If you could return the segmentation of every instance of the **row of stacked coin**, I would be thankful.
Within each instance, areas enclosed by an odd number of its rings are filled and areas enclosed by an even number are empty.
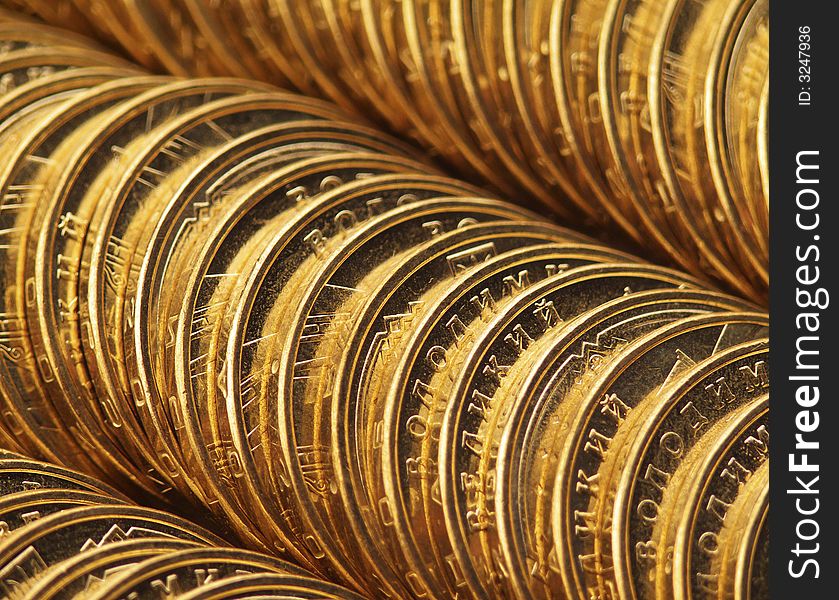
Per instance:
[[[174,79],[132,73],[89,47],[54,46],[55,31],[8,26],[0,68],[14,79],[21,57],[47,67],[1,97],[3,298],[2,429],[5,445],[101,474],[130,494],[206,506],[227,531],[253,548],[269,551],[371,595],[404,597],[589,596],[620,587],[620,597],[658,593],[647,585],[651,573],[664,568],[662,594],[675,593],[666,547],[683,548],[707,527],[700,509],[721,463],[736,480],[714,497],[731,506],[754,475],[766,457],[766,315],[679,272],[643,263],[436,172],[391,138],[351,122],[322,102],[269,90],[265,85],[227,79]],[[718,547],[727,538],[733,557],[751,539],[709,530]],[[708,565],[709,577],[728,569],[730,583],[743,569],[733,560]],[[677,521],[696,510],[688,537],[675,539]],[[725,454],[745,435],[745,451],[736,457]],[[736,518],[752,519],[749,503]]]
[[[491,183],[509,197],[519,194],[542,202],[563,217],[620,230],[641,245],[693,273],[713,275],[730,287],[759,301],[765,298],[768,280],[768,0],[688,0],[476,1],[318,0],[243,0],[221,3],[204,0],[98,2],[65,0],[30,4],[42,17],[95,32],[145,65],[177,74],[242,74],[324,97],[359,114],[374,115],[393,130],[411,137],[476,180]]]
[[[28,459],[7,451],[0,451],[0,589],[5,597],[23,600],[68,600],[72,599],[119,600],[125,598],[180,598],[192,600],[217,600],[255,598],[361,598],[347,589],[318,579],[296,565],[268,555],[231,547],[219,537],[181,518],[162,511],[138,506],[103,482],[56,465]]]

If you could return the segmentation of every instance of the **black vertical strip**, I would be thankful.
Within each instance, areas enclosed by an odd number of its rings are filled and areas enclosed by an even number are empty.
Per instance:
[[[836,328],[837,281],[839,277],[839,217],[835,210],[839,172],[836,149],[839,102],[839,31],[834,14],[835,3],[822,0],[771,0],[770,7],[770,260],[771,368],[770,574],[771,597],[781,600],[839,598],[839,564],[837,518],[839,507],[839,401],[835,393],[835,378],[839,371]]]

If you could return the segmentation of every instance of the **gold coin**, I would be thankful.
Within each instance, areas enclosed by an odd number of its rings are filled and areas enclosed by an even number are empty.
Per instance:
[[[56,384],[50,360],[31,336],[38,323],[27,318],[27,310],[34,310],[34,279],[30,271],[36,262],[34,232],[35,226],[48,208],[44,195],[54,153],[85,123],[121,100],[147,89],[160,80],[142,77],[120,79],[95,86],[48,111],[44,118],[35,113],[16,125],[21,131],[12,139],[6,139],[11,144],[0,177],[4,208],[0,213],[4,242],[0,247],[5,270],[2,312],[10,316],[14,327],[10,327],[7,360],[2,362],[0,384],[14,409],[3,413],[14,417],[20,422],[11,429],[19,434],[30,431],[23,442],[32,446],[32,453],[56,460],[62,459],[74,466],[91,466],[90,448],[79,444],[84,438],[76,434],[78,425],[61,412],[61,405],[51,403],[49,389]],[[72,306],[67,306],[67,320],[72,320]],[[73,223],[67,222],[68,233]]]
[[[78,427],[89,444],[100,449],[99,455],[114,471],[111,475],[125,478],[127,484],[142,487],[154,494],[165,494],[169,486],[146,475],[147,462],[139,449],[123,441],[123,420],[115,398],[93,394],[93,386],[85,356],[85,347],[92,349],[92,339],[79,318],[79,282],[85,238],[100,196],[87,193],[90,186],[100,186],[107,175],[106,165],[136,136],[177,114],[213,97],[246,92],[254,88],[248,83],[230,80],[176,82],[160,85],[160,80],[146,79],[145,86],[154,86],[147,92],[113,107],[70,134],[53,154],[54,161],[43,176],[45,201],[37,205],[27,247],[28,256],[38,256],[38,261],[27,261],[24,277],[34,279],[34,302],[27,306],[27,318],[40,326],[29,329],[35,353],[42,352],[48,356],[50,372],[44,376],[50,396],[65,414],[68,422]],[[76,399],[71,403],[65,400],[69,397]]]
[[[302,63],[294,50],[289,36],[285,35],[285,30],[273,0],[240,0],[241,12],[244,17],[245,30],[256,46],[259,52],[270,64],[275,72],[279,72],[287,80],[299,91],[310,96],[318,96],[318,90],[311,74]]]
[[[183,463],[172,446],[173,439],[164,425],[163,402],[157,399],[155,378],[162,368],[154,351],[158,344],[174,344],[174,332],[171,327],[172,319],[161,307],[162,292],[170,282],[183,279],[179,269],[181,258],[206,231],[211,220],[222,212],[226,205],[236,197],[235,190],[260,176],[297,160],[330,152],[345,152],[354,148],[395,153],[409,152],[406,148],[367,128],[340,122],[302,120],[269,126],[233,139],[196,164],[189,162],[172,174],[152,194],[157,198],[152,203],[164,205],[152,228],[145,227],[132,260],[126,267],[126,273],[139,273],[135,294],[125,304],[122,321],[129,329],[124,338],[125,366],[138,416],[171,478],[186,478],[187,482],[176,483],[180,489],[201,495],[201,487],[194,480],[196,476],[185,472]],[[157,329],[149,324],[158,323],[160,314],[167,314],[165,337],[158,342]]]
[[[104,483],[85,474],[67,469],[57,465],[22,457],[4,457],[0,462],[0,497],[21,492],[43,489],[56,489],[85,490],[127,501],[123,494]]]
[[[602,152],[601,159],[608,160],[611,151],[607,144],[597,149],[588,124],[597,122],[600,118],[598,105],[589,99],[597,96],[594,89],[597,84],[597,65],[596,60],[606,0],[587,1],[569,0],[565,2],[553,2],[548,35],[551,78],[558,116],[561,123],[565,140],[570,150],[569,158],[586,182],[587,188],[615,222],[635,241],[641,239],[637,226],[629,221],[627,215],[618,210],[613,201],[624,196],[625,183],[618,179],[620,173],[614,170],[610,173],[601,173],[596,152]]]
[[[605,4],[597,53],[597,65],[599,114],[591,119],[599,122],[612,155],[613,178],[622,184],[619,190],[640,220],[640,229],[649,235],[657,250],[681,266],[697,272],[697,258],[685,249],[691,241],[669,226],[668,213],[676,208],[663,183],[655,155],[652,126],[649,122],[650,107],[649,92],[649,67],[655,33],[662,19],[660,3],[648,0],[611,0]]]
[[[173,421],[185,425],[179,435],[181,451],[204,467],[199,470],[214,489],[236,493],[240,481],[246,486],[241,497],[255,496],[256,500],[246,503],[269,524],[273,523],[281,541],[295,539],[287,528],[299,529],[293,518],[287,524],[289,503],[280,497],[277,502],[281,508],[274,513],[268,500],[250,484],[259,481],[257,468],[275,468],[261,461],[263,452],[253,452],[248,436],[255,440],[257,421],[241,429],[237,424],[238,411],[226,406],[226,402],[241,403],[256,416],[258,405],[238,393],[227,390],[230,380],[224,364],[225,355],[217,352],[226,346],[217,340],[219,333],[232,325],[226,320],[228,281],[234,283],[234,278],[224,276],[236,264],[253,264],[247,257],[254,255],[257,264],[264,264],[255,254],[277,239],[286,241],[292,235],[298,249],[312,252],[311,240],[304,237],[315,224],[301,217],[317,213],[321,198],[333,198],[332,189],[342,189],[341,182],[358,178],[373,185],[377,182],[375,173],[398,172],[424,168],[410,160],[361,152],[322,155],[295,161],[254,181],[231,198],[225,214],[213,224],[205,242],[197,246],[185,265],[180,289],[173,293],[177,301],[170,310],[177,318],[169,369],[174,368],[170,381],[177,391],[172,397],[181,399],[179,404],[168,408],[179,411]],[[283,541],[284,546],[304,557],[309,546]],[[237,352],[256,351],[261,337],[236,348]],[[242,385],[247,394],[254,393],[262,375]],[[257,314],[265,316],[273,301],[255,303]],[[300,263],[293,260],[282,264],[283,268],[294,268]],[[220,389],[218,375],[228,378],[225,386]],[[266,485],[269,494],[284,488]],[[343,224],[343,216],[329,225]],[[317,231],[322,233],[328,226],[321,224]],[[340,210],[336,210],[329,215],[330,222]],[[254,268],[252,276],[265,274]],[[217,416],[207,420],[206,414]],[[237,372],[236,385],[241,381]]]
[[[555,424],[562,413],[561,405],[569,389],[581,385],[609,363],[627,344],[653,330],[679,319],[698,314],[746,308],[745,304],[733,298],[710,292],[678,289],[640,292],[608,302],[582,315],[548,337],[535,354],[528,349],[530,359],[518,362],[520,374],[513,369],[507,371],[508,393],[498,400],[511,406],[499,426],[488,429],[490,442],[485,445],[486,451],[497,451],[494,493],[498,541],[493,539],[493,529],[488,529],[482,534],[502,547],[515,592],[521,596],[548,597],[562,585],[555,544],[562,543],[552,535],[550,502],[552,495],[543,491],[556,479],[557,459]],[[490,469],[494,463],[491,456],[484,460]]]
[[[769,500],[769,461],[765,460],[743,484],[742,489],[727,511],[722,529],[717,537],[708,536],[708,542],[716,544],[716,551],[712,559],[712,576],[706,579],[704,589],[706,596],[719,600],[729,599],[740,600],[757,597],[766,597],[768,593],[768,558],[769,524],[768,520]]]
[[[168,73],[179,76],[198,76],[227,75],[223,62],[217,57],[203,35],[199,32],[190,18],[186,7],[180,2],[173,2],[169,0],[121,0],[122,15],[126,18],[125,23],[136,32],[131,44],[138,38],[145,40],[150,52]]]
[[[506,190],[506,184],[499,182],[498,172],[493,169],[476,139],[474,130],[465,123],[463,98],[457,96],[451,75],[459,68],[460,61],[454,48],[454,44],[446,27],[446,4],[439,2],[403,2],[401,23],[397,20],[393,27],[393,36],[399,36],[399,45],[405,49],[400,53],[407,86],[414,90],[411,96],[425,123],[434,128],[435,143],[448,163],[468,172],[474,172]]]
[[[364,295],[367,291],[360,280],[368,273],[374,279],[387,271],[403,252],[412,250],[425,241],[452,229],[479,222],[522,218],[524,211],[493,200],[433,197],[426,199],[417,199],[369,220],[342,240],[338,237],[328,240],[308,261],[317,265],[309,274],[301,268],[285,287],[283,306],[292,310],[274,311],[267,323],[289,320],[294,325],[282,335],[274,337],[272,355],[278,364],[279,396],[269,387],[267,398],[260,400],[268,425],[263,433],[262,444],[278,444],[283,452],[288,477],[298,507],[322,546],[338,541],[348,553],[364,557],[376,580],[362,572],[360,579],[367,579],[373,585],[403,586],[410,573],[395,571],[375,533],[347,520],[340,496],[333,481],[334,471],[329,465],[329,447],[332,427],[326,390],[330,386],[331,370],[327,365],[329,358],[320,354],[320,341],[330,339],[332,326],[340,326],[344,318],[342,306],[355,293]],[[406,186],[405,191],[410,194],[413,188]]]
[[[710,48],[724,11],[731,4],[722,0],[706,0],[694,3],[681,0],[670,0],[662,13],[663,17],[655,37],[649,69],[649,94],[651,126],[655,145],[655,154],[668,195],[676,208],[667,213],[671,218],[673,228],[683,231],[704,262],[733,289],[747,295],[751,292],[751,286],[721,236],[718,220],[724,217],[713,204],[717,191],[708,189],[713,186],[713,179],[708,171],[701,107],[705,77],[709,63]]]
[[[13,13],[7,13],[7,18],[0,22],[0,40],[3,44],[0,48],[0,55],[25,48],[46,47],[61,47],[69,44],[78,48],[84,48],[102,50],[96,43],[91,40],[66,29],[60,29],[42,24],[26,18],[21,19],[20,15]],[[116,59],[112,55],[110,60]]]
[[[317,95],[328,98],[337,105],[351,113],[358,113],[352,99],[364,106],[364,99],[356,86],[347,86],[342,78],[351,74],[346,72],[338,73],[329,70],[324,63],[332,63],[331,59],[318,52],[313,36],[306,31],[314,25],[310,2],[290,2],[286,0],[267,0],[267,19],[276,21],[277,25],[282,25],[281,34],[290,46],[287,56],[293,56],[317,86]],[[321,20],[318,24],[326,26]]]
[[[674,271],[642,265],[614,264],[579,266],[545,281],[526,291],[478,332],[473,346],[458,359],[452,356],[458,366],[450,385],[439,374],[429,381],[430,388],[446,385],[448,401],[440,422],[438,440],[431,439],[423,454],[431,457],[436,453],[439,466],[439,506],[431,515],[444,523],[454,552],[470,588],[478,594],[492,596],[510,588],[502,555],[494,549],[483,545],[482,532],[496,524],[492,501],[494,490],[494,474],[484,478],[481,472],[485,449],[491,442],[492,429],[500,415],[506,415],[508,409],[495,395],[508,385],[506,374],[518,360],[527,358],[529,349],[567,321],[607,301],[628,294],[657,288],[694,287],[696,283],[683,278]]]
[[[230,26],[231,17],[235,20],[238,3],[226,3],[223,7],[217,2],[206,0],[186,0],[183,4],[195,29],[210,51],[217,58],[218,64],[216,74],[238,76],[265,81],[270,77],[258,55],[254,46],[248,44],[241,27]],[[284,81],[274,81],[273,83],[283,85]],[[200,52],[201,47],[195,44]],[[227,13],[235,13],[229,17]]]
[[[98,66],[70,68],[40,77],[18,86],[11,92],[4,95],[0,104],[0,129],[5,130],[14,121],[48,103],[52,103],[68,99],[74,93],[120,77],[128,77],[138,74],[130,69],[120,67]]]
[[[470,114],[468,120],[481,150],[492,149],[493,154],[484,158],[490,169],[494,169],[496,160],[505,173],[509,173],[519,187],[529,195],[552,207],[561,218],[573,221],[575,216],[571,207],[550,202],[552,197],[536,179],[514,137],[504,133],[504,127],[509,125],[493,115],[492,100],[488,99],[487,89],[495,85],[496,78],[490,75],[490,66],[483,63],[487,58],[486,53],[480,51],[482,45],[496,38],[487,39],[481,30],[483,23],[480,17],[482,3],[473,3],[469,0],[453,0],[450,4],[451,18],[444,21],[443,25],[449,27],[455,55],[458,66],[457,91]]]
[[[126,299],[135,290],[137,273],[125,268],[131,264],[138,240],[149,220],[160,208],[150,201],[151,190],[163,182],[171,172],[182,164],[206,155],[232,138],[277,120],[305,117],[313,118],[334,116],[334,112],[319,102],[301,100],[281,94],[244,94],[207,102],[131,140],[121,152],[119,158],[103,169],[86,193],[105,199],[98,202],[90,218],[89,227],[94,234],[86,236],[78,285],[80,314],[88,316],[81,321],[91,339],[91,352],[86,352],[90,378],[98,395],[111,398],[128,435],[141,430],[134,409],[135,403],[122,356],[124,327],[121,321]],[[167,469],[155,454],[147,451],[147,437],[139,432],[137,445],[143,450],[144,457],[162,477]]]
[[[101,585],[124,570],[130,568],[148,558],[175,551],[200,546],[197,542],[173,538],[141,538],[117,541],[70,557],[49,568],[40,575],[23,596],[21,600],[70,600],[75,597],[93,593]]]
[[[214,535],[182,519],[163,512],[129,505],[113,505],[109,506],[90,506],[67,509],[28,523],[0,541],[0,564],[9,573],[0,583],[12,593],[20,594],[33,584],[47,568],[69,558],[124,539],[143,538],[179,538],[211,545],[222,545],[223,541]]]
[[[280,600],[291,598],[299,599],[338,600],[362,600],[363,597],[347,588],[315,578],[296,575],[266,574],[253,574],[233,577],[196,589],[183,595],[182,600],[232,600],[244,597],[255,597],[267,600],[275,599]]]
[[[19,8],[24,8],[37,14],[40,18],[49,23],[60,23],[62,27],[84,35],[91,35],[93,32],[86,16],[78,7],[74,0],[25,0]]]
[[[638,598],[683,599],[701,598],[717,575],[711,571],[712,545],[711,536],[718,535],[726,517],[728,508],[742,491],[742,485],[768,458],[769,446],[768,393],[732,412],[729,418],[712,427],[686,456],[684,464],[674,472],[664,491],[650,541],[660,550],[653,573],[632,573]]]
[[[745,237],[746,250],[757,254],[760,269],[765,271],[768,260],[768,214],[763,197],[760,167],[754,163],[759,152],[761,95],[768,76],[768,6],[765,0],[758,0],[751,5],[740,26],[727,42],[725,61],[729,63],[727,68],[720,69],[720,79],[714,83],[714,95],[718,97],[715,117],[706,112],[706,120],[716,119],[716,126],[706,125],[706,135],[710,138],[707,144],[710,150],[719,149],[721,157],[711,163],[712,167],[722,165],[726,186],[731,189],[733,207],[727,204],[723,207],[727,212],[738,211],[739,220],[732,216],[729,220],[736,232]],[[705,92],[710,92],[712,83],[708,81]],[[709,108],[714,105],[706,99]]]
[[[760,99],[759,120],[757,133],[758,137],[758,162],[764,203],[767,215],[769,210],[769,158],[768,141],[769,135],[768,131],[769,111],[769,81],[768,77],[764,84]]]
[[[16,530],[32,522],[54,513],[81,506],[96,505],[123,504],[123,500],[100,493],[84,490],[32,488],[24,491],[4,495],[0,501],[0,537],[8,536]]]
[[[278,573],[304,577],[311,576],[308,572],[290,563],[264,554],[231,548],[208,548],[195,547],[181,549],[150,557],[123,570],[103,583],[89,597],[96,600],[117,600],[127,597],[153,597],[162,590],[169,594],[178,596],[228,578],[253,573]]]
[[[422,565],[436,565],[434,572],[427,566],[428,576],[442,578],[452,594],[464,593],[466,584],[456,560],[436,525],[423,517],[440,498],[436,455],[427,449],[435,440],[449,392],[446,382],[456,376],[460,354],[471,346],[482,327],[516,298],[546,279],[581,265],[624,260],[630,257],[600,247],[569,242],[508,251],[476,267],[467,277],[456,280],[446,289],[424,294],[420,301],[429,306],[390,334],[380,343],[386,351],[372,374],[366,375],[369,415],[364,421],[369,447],[363,449],[364,478],[371,502],[386,507],[408,563],[419,572]],[[375,399],[376,389],[381,389],[382,400]],[[431,385],[436,376],[440,383]]]
[[[620,565],[624,559],[628,544],[625,537],[615,538],[616,545],[610,545],[610,533],[620,529],[620,524],[614,521],[611,528],[603,527],[612,510],[611,497],[604,495],[610,484],[604,480],[603,496],[591,492],[584,479],[596,474],[603,463],[611,437],[623,429],[624,420],[644,399],[672,381],[697,361],[720,352],[733,345],[762,338],[766,335],[767,320],[764,314],[746,312],[722,313],[686,318],[655,330],[629,344],[589,381],[572,390],[562,401],[563,418],[555,424],[557,457],[556,478],[552,483],[551,518],[563,580],[569,593],[626,592],[620,586]],[[616,495],[621,498],[632,486],[617,487]],[[629,535],[643,535],[643,531],[636,523]],[[613,506],[626,510],[627,504],[616,498]]]
[[[520,122],[515,128],[519,131],[530,162],[537,167],[537,174],[549,185],[573,201],[578,210],[601,227],[609,225],[609,216],[603,206],[585,195],[586,185],[575,169],[571,169],[568,156],[571,152],[554,106],[550,106],[553,97],[549,61],[547,56],[551,3],[543,2],[520,3],[515,0],[504,0],[500,3],[502,14],[494,17],[502,23],[497,38],[503,45],[503,60],[499,60],[499,75],[509,80],[509,96],[505,101]]]
[[[567,240],[562,229],[524,222],[513,221],[471,225],[445,233],[417,247],[408,254],[403,254],[391,273],[377,281],[372,274],[370,283],[357,287],[366,291],[346,298],[341,310],[343,317],[324,332],[319,342],[318,355],[340,357],[332,372],[324,401],[331,404],[332,418],[331,458],[344,509],[351,515],[350,525],[362,525],[381,534],[391,555],[402,562],[398,533],[390,525],[388,512],[372,501],[363,474],[375,466],[363,462],[381,434],[372,424],[371,415],[379,412],[381,382],[375,380],[376,362],[387,359],[398,336],[407,335],[413,321],[425,310],[432,308],[423,298],[427,295],[433,298],[457,280],[468,277],[473,267],[513,249]],[[415,595],[422,596],[425,592],[440,597],[443,589],[438,581],[428,580],[426,568],[413,567],[405,576]],[[382,517],[370,518],[382,512]]]
[[[413,79],[411,64],[406,65],[408,73],[403,72],[404,60],[412,58],[407,41],[401,42],[395,39],[404,31],[402,10],[408,5],[394,3],[389,0],[362,0],[360,5],[362,32],[359,36],[365,52],[371,65],[370,70],[374,70],[388,93],[389,102],[397,109],[385,113],[393,124],[395,118],[389,115],[393,112],[401,113],[394,122],[403,124],[398,128],[409,138],[415,140],[425,147],[434,149],[435,154],[439,154],[459,167],[468,165],[444,142],[452,140],[447,133],[437,128],[433,122],[429,122],[424,118],[414,100],[410,82],[407,78]],[[422,86],[422,74],[417,73],[420,80],[415,83]],[[419,70],[425,65],[417,65]]]
[[[162,72],[161,66],[157,58],[153,55],[149,42],[134,29],[126,12],[126,5],[122,0],[115,2],[102,2],[98,0],[73,0],[87,16],[93,28],[101,38],[117,45],[131,56],[133,60],[154,72]]]
[[[94,66],[121,68],[129,72],[132,68],[131,64],[111,54],[90,48],[75,46],[28,46],[19,50],[0,54],[0,71],[2,75],[0,82],[0,102],[7,95],[11,95],[19,88],[40,79],[68,69]]]
[[[650,396],[629,413],[613,438],[600,470],[604,479],[604,488],[598,491],[598,520],[602,523],[608,518],[612,524],[611,542],[608,532],[598,533],[606,539],[603,549],[607,553],[610,542],[614,576],[621,592],[630,591],[632,572],[649,572],[657,558],[657,546],[651,537],[663,491],[674,472],[684,463],[687,451],[703,437],[704,429],[730,418],[730,414],[765,392],[768,385],[766,340],[757,340],[716,353],[673,378],[669,388],[662,388],[661,398]],[[684,452],[672,451],[680,447]]]

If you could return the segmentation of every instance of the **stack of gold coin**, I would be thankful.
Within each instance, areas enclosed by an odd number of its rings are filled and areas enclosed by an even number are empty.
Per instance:
[[[0,589],[5,597],[26,600],[153,598],[172,597],[202,599],[242,598],[247,593],[263,590],[295,597],[338,598],[357,599],[358,595],[345,588],[319,580],[300,567],[269,555],[233,548],[217,536],[190,522],[163,511],[137,506],[117,491],[100,481],[56,465],[28,459],[10,452],[0,451]]]
[[[44,26],[8,21],[0,29],[0,79],[9,83],[0,96],[0,237],[2,445],[101,477],[138,501],[201,509],[220,535],[373,597],[727,598],[766,572],[766,504],[768,316],[749,303],[709,289],[700,279],[637,259],[434,169],[407,146],[354,120],[334,105],[237,78],[182,79],[144,74],[83,40]],[[278,563],[244,554],[186,550],[150,558],[123,572],[96,597],[121,598],[215,569],[238,576],[184,595],[190,598],[334,597],[349,594]],[[102,538],[63,545],[57,577],[38,581],[37,598],[82,585],[118,564],[79,558]],[[241,563],[276,574],[239,575]],[[33,547],[28,534],[13,548]]]
[[[768,48],[768,0],[558,0],[432,1],[394,0],[233,0],[222,3],[205,0],[91,2],[80,0],[23,3],[44,19],[93,32],[150,68],[181,75],[244,75],[329,99],[344,108],[369,117],[414,140],[473,181],[488,183],[508,197],[534,200],[578,224],[618,231],[656,256],[702,277],[712,277],[756,301],[765,301],[768,282],[768,174],[767,170]]]

